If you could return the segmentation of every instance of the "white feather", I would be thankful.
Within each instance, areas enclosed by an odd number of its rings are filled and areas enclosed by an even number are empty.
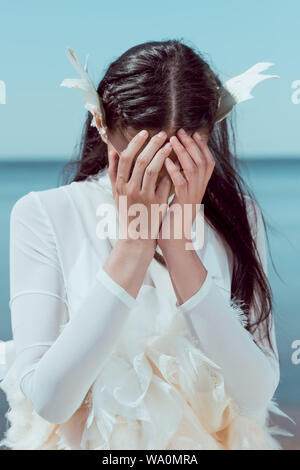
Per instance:
[[[102,112],[100,102],[100,98],[94,85],[93,82],[89,76],[87,71],[88,69],[88,54],[86,57],[85,63],[84,67],[83,67],[72,49],[68,47],[68,57],[71,63],[81,78],[79,79],[64,79],[60,85],[70,88],[81,88],[84,92],[84,97],[86,101],[85,108],[92,113],[93,117],[91,125],[98,128],[99,132],[103,131],[105,123],[105,117]],[[94,116],[94,112],[95,108],[97,110],[99,115],[102,126],[101,131],[97,125]]]
[[[275,64],[267,62],[261,62],[256,64],[243,73],[230,79],[223,85],[230,93],[233,96],[237,103],[239,103],[253,98],[251,92],[255,85],[264,80],[270,78],[281,78],[277,75],[272,75],[262,74],[260,73]]]

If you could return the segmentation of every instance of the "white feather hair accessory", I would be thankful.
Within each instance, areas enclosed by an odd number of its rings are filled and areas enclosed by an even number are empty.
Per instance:
[[[251,91],[259,82],[269,78],[281,78],[277,75],[260,74],[274,64],[267,62],[259,62],[250,68],[245,72],[228,80],[219,88],[220,92],[219,103],[217,114],[215,122],[220,122],[232,112],[234,105],[253,98]]]
[[[60,85],[70,88],[79,88],[84,90],[84,96],[86,101],[85,108],[92,113],[93,117],[90,125],[96,127],[101,135],[106,135],[106,125],[105,112],[103,104],[101,99],[94,85],[92,80],[88,74],[88,57],[87,55],[84,67],[81,64],[79,60],[72,49],[68,46],[68,57],[71,63],[81,78],[69,79],[64,79]],[[101,128],[97,123],[95,116],[95,112],[96,110],[100,120]]]

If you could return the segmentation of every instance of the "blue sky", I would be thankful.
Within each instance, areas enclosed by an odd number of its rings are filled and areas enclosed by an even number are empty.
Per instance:
[[[269,80],[258,84],[253,93],[256,98],[236,106],[238,150],[240,156],[300,156],[299,134],[300,106],[292,103],[292,82],[300,79],[300,59],[298,42],[300,10],[300,0],[255,0],[251,2],[232,0],[141,1],[136,0],[107,2],[102,0],[85,2],[65,0],[47,2],[35,1],[0,1],[0,79],[6,83],[6,105],[0,105],[0,158],[69,159],[72,155],[76,144],[79,140],[86,113],[82,91],[60,87],[61,80],[77,76],[65,54],[66,46],[71,46],[82,61],[89,53],[89,71],[95,82],[99,81],[107,65],[131,46],[150,40],[181,39],[202,51],[210,64],[224,81],[233,76],[242,73],[257,62],[264,61],[275,63],[268,72],[280,75],[280,80]]]

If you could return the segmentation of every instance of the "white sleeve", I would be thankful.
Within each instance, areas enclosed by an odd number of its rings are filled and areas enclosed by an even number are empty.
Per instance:
[[[21,390],[31,403],[36,412],[46,420],[57,424],[67,421],[82,403],[90,387],[108,358],[121,335],[131,310],[135,306],[136,300],[120,286],[100,267],[87,295],[68,323],[68,308],[63,277],[50,224],[36,194],[32,192],[19,199],[12,209],[10,223],[10,304],[12,328],[16,354],[16,371]]]
[[[279,382],[279,365],[274,323],[274,318],[271,324],[270,335],[273,347],[276,355],[272,354],[265,339],[259,343],[262,348],[258,347],[250,333],[246,330],[230,305],[226,303],[224,295],[208,271],[205,281],[199,291],[178,308],[184,313],[198,343],[204,352],[215,364],[221,368],[228,390],[239,409],[241,414],[250,415],[264,409],[272,398]],[[267,274],[267,264],[265,234],[261,213],[255,203],[255,211],[248,209],[249,219],[252,228],[254,225],[257,229],[252,232],[255,237],[257,249],[260,255],[265,273]],[[254,223],[256,219],[253,215],[257,215],[257,227]]]

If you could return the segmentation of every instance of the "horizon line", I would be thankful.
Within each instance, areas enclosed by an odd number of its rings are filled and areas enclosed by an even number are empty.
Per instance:
[[[65,158],[59,157],[54,157],[49,155],[44,157],[23,157],[19,156],[9,157],[0,157],[0,163],[13,163],[11,162],[20,163],[60,163],[64,164],[69,162],[76,161],[74,157]],[[272,160],[300,160],[300,154],[290,154],[285,156],[277,154],[278,155],[262,154],[261,155],[255,154],[251,154],[238,157],[238,160]]]

